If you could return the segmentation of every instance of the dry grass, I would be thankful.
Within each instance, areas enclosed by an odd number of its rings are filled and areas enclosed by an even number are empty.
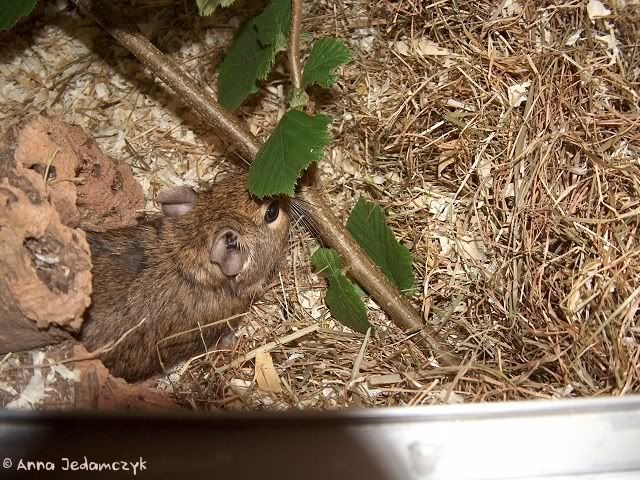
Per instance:
[[[384,206],[401,237],[412,244],[424,287],[422,302],[429,320],[456,334],[460,350],[467,352],[470,366],[482,363],[510,379],[464,374],[455,387],[467,399],[484,400],[544,397],[572,392],[577,395],[622,394],[639,389],[638,306],[640,299],[640,267],[638,235],[640,168],[639,64],[637,26],[639,7],[628,7],[592,24],[581,1],[557,7],[550,3],[528,2],[515,11],[481,2],[378,2],[369,13],[369,19],[379,19],[384,36],[373,36],[373,50],[360,58],[360,69],[348,69],[346,109],[355,119],[342,130],[346,156],[364,179],[349,183],[355,191],[366,190]],[[510,101],[509,88],[531,82],[520,104]],[[357,156],[349,138],[365,138],[368,155]],[[608,51],[605,37],[608,33],[621,42],[620,51]],[[421,55],[434,42],[442,55]],[[381,188],[375,185],[377,176],[386,179]],[[623,39],[618,24],[629,30]]]
[[[323,408],[402,405],[626,394],[640,391],[640,231],[640,90],[639,5],[608,5],[612,15],[591,22],[584,2],[527,2],[330,0],[307,2],[303,28],[313,34],[338,36],[353,45],[355,57],[331,92],[314,91],[315,109],[332,114],[335,142],[322,167],[328,194],[343,218],[362,193],[381,203],[397,236],[413,251],[418,290],[411,301],[467,359],[463,368],[435,368],[373,304],[370,311],[379,335],[368,340],[334,324],[322,303],[323,281],[310,270],[308,259],[316,241],[302,231],[294,235],[287,268],[263,301],[253,307],[236,352],[220,352],[192,362],[182,375],[173,374],[167,382],[182,399],[196,408]],[[100,31],[73,16],[36,34],[30,53],[81,34],[90,36],[99,53],[81,52],[66,59],[36,82],[26,79],[16,83],[35,98],[54,85],[65,85],[58,97],[0,105],[3,126],[22,112],[45,107],[91,130],[110,154],[132,161],[149,194],[161,183],[208,182],[224,167],[211,133],[162,87],[140,73],[140,69]],[[134,11],[146,21],[153,39],[206,85],[231,33],[222,19],[195,20],[185,15],[183,3],[147,1]],[[280,70],[242,113],[259,135],[268,133],[283,110],[286,77]],[[321,329],[270,351],[274,370],[261,358],[258,367],[273,383],[255,382],[256,364],[252,360],[219,374],[216,370],[237,356],[319,322]],[[106,82],[107,94],[96,101],[96,78],[107,78],[123,70],[120,83]],[[70,78],[63,65],[84,54],[87,67]],[[13,73],[0,73],[0,82],[11,82]]]

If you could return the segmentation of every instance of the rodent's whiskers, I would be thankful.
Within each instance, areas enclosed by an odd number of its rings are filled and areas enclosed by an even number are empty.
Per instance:
[[[316,227],[309,216],[307,211],[305,207],[306,202],[300,198],[294,197],[291,201],[290,205],[293,218],[296,220],[292,226],[297,227],[301,225],[305,227],[308,230],[317,238],[319,237],[319,233]]]

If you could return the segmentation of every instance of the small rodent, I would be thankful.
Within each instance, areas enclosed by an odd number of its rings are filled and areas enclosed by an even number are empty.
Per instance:
[[[163,363],[169,366],[200,352],[212,347],[228,329],[225,323],[202,329],[198,327],[247,311],[252,300],[261,292],[277,269],[287,247],[290,221],[289,203],[286,199],[274,198],[261,201],[250,196],[247,190],[247,175],[240,175],[227,178],[215,184],[210,191],[198,194],[190,188],[180,187],[160,192],[157,198],[164,214],[132,226],[100,233],[87,232],[92,259],[93,290],[91,303],[80,336],[87,347],[93,351],[114,343],[131,330],[114,348],[98,356],[114,375],[129,380],[140,380],[162,371],[156,348],[157,342],[173,335],[193,329],[197,330],[162,342],[160,351]],[[144,318],[144,323],[131,331]]]

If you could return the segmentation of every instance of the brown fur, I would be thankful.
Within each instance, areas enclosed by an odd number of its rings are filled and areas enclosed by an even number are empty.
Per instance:
[[[143,319],[144,323],[129,333],[123,341],[100,357],[113,374],[129,380],[142,379],[162,370],[156,350],[157,343],[166,337],[246,311],[254,297],[261,292],[277,268],[287,244],[289,225],[288,204],[280,200],[280,214],[274,223],[265,224],[264,215],[270,201],[261,202],[248,196],[245,175],[220,181],[210,192],[200,193],[192,211],[178,216],[162,216],[131,227],[100,233],[88,232],[93,264],[93,290],[92,301],[81,335],[82,340],[91,351],[114,343]],[[216,234],[225,228],[231,228],[240,233],[242,246],[249,250],[249,259],[243,271],[235,277],[226,277],[217,265],[210,261],[209,256]],[[160,343],[160,353],[166,367],[204,350],[203,339],[210,349],[226,330],[222,324]]]

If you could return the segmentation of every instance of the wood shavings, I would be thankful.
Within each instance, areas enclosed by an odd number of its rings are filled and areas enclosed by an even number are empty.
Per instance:
[[[456,244],[460,255],[471,260],[482,262],[486,261],[487,257],[484,245],[481,238],[477,237],[472,237],[468,235],[465,235],[456,240]]]
[[[610,15],[611,11],[607,8],[605,6],[600,0],[589,0],[587,7],[587,12],[589,17],[592,22],[596,19],[606,17]]]
[[[398,53],[404,56],[416,55],[421,56],[451,56],[451,53],[449,49],[438,45],[432,41],[425,38],[418,39],[413,39],[409,41],[405,40],[394,42],[394,47]]]
[[[322,292],[319,290],[307,290],[303,291],[300,291],[298,298],[301,306],[307,311],[308,311],[312,318],[316,319],[316,320],[320,319],[323,315],[322,313],[324,309],[322,299]]]
[[[507,0],[502,3],[502,8],[501,13],[503,17],[510,17],[516,15],[520,15],[522,12],[522,5],[516,0]]]
[[[599,35],[595,36],[596,40],[606,45],[607,51],[607,56],[609,57],[609,61],[608,65],[612,65],[619,60],[620,51],[618,41],[612,32],[607,35]]]
[[[33,408],[43,401],[47,396],[45,382],[45,378],[43,377],[41,368],[45,357],[44,353],[40,351],[33,351],[33,374],[27,385],[20,393],[19,397],[6,405],[6,408],[13,409],[29,409]]]
[[[417,42],[416,51],[419,55],[430,56],[448,56],[452,54],[448,48],[439,46],[433,41],[422,38]]]
[[[281,382],[273,363],[271,356],[268,352],[260,352],[256,355],[255,362],[255,380],[258,386],[261,390],[276,393],[281,393],[283,390]]]
[[[528,90],[531,84],[531,81],[527,81],[519,84],[511,85],[508,89],[508,98],[510,107],[515,108],[526,102],[527,98]]]
[[[572,46],[576,44],[580,38],[583,31],[583,29],[579,29],[574,32],[574,33],[570,35],[565,43],[566,46]]]

